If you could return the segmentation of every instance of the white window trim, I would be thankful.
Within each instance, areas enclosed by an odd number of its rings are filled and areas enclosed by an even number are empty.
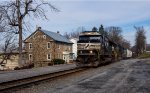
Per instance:
[[[46,39],[46,35],[43,35],[43,38]]]
[[[29,43],[29,49],[32,49],[32,43]]]
[[[29,60],[32,60],[32,54],[29,54]],[[30,58],[30,56],[31,56],[31,57]]]
[[[48,45],[49,44],[51,43],[49,42],[47,42],[47,49],[50,49],[51,45],[50,46],[49,48]]]
[[[47,60],[50,60],[51,60],[51,53],[49,53],[48,53],[47,56]],[[49,58],[48,59],[49,55],[50,54],[50,59]]]

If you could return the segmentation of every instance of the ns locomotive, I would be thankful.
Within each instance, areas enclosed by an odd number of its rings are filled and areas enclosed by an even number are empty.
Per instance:
[[[100,66],[99,65],[104,63],[118,60],[122,58],[125,54],[125,48],[124,48],[121,46],[115,43],[110,40],[109,39],[108,37],[100,34],[99,32],[95,31],[85,31],[80,34],[79,39],[77,43],[77,54],[76,65],[79,67],[83,67],[87,66],[94,67]]]

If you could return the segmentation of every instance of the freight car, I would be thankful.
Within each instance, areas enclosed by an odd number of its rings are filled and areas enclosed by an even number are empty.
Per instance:
[[[86,67],[84,66],[96,67],[100,65],[101,64],[108,62],[115,61],[121,59],[124,55],[124,51],[125,49],[121,46],[115,43],[110,40],[109,39],[108,37],[100,34],[99,32],[95,31],[85,31],[81,33],[79,37],[79,41],[77,43],[77,54],[76,65],[79,67]]]

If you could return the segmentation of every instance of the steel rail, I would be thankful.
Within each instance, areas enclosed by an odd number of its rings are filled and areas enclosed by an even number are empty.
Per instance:
[[[7,91],[7,90],[19,87],[22,87],[28,85],[33,84],[37,82],[41,82],[42,81],[47,80],[58,77],[69,74],[77,72],[84,70],[86,69],[84,68],[72,68],[74,69],[65,70],[57,72],[49,73],[50,74],[45,74],[37,76],[35,76],[27,78],[20,79],[6,82],[0,83],[0,92]]]

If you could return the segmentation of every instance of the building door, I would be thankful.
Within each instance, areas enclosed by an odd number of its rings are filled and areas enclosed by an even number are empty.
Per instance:
[[[64,59],[66,63],[69,63],[69,55],[68,54],[64,54],[63,57],[63,61]]]

